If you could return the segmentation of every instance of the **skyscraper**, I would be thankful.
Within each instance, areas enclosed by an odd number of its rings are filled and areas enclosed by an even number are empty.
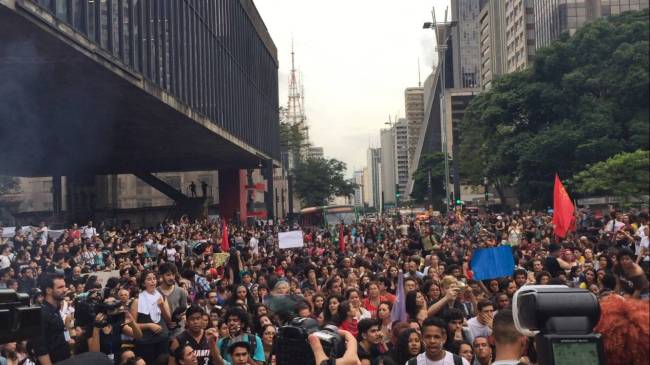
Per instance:
[[[528,66],[533,61],[535,53],[535,20],[532,0],[505,0],[505,43],[506,73],[522,70]]]
[[[480,72],[481,68],[480,59],[480,41],[479,23],[480,7],[479,0],[451,0],[452,20],[456,23],[452,30],[452,50],[454,54],[453,74],[454,86],[458,88],[478,88],[480,83]]]
[[[396,182],[399,186],[399,192],[401,196],[406,197],[406,186],[408,181],[409,171],[408,140],[408,126],[406,118],[401,118],[393,125],[395,142],[395,152]]]
[[[380,176],[381,148],[369,148],[367,151],[367,171],[368,175],[367,180],[368,206],[379,208],[381,199],[381,178]]]
[[[424,116],[424,89],[421,87],[410,87],[405,90],[405,110],[407,125],[409,166],[413,166],[412,160],[413,160],[419,139]]]
[[[505,12],[504,7],[505,3],[501,0],[485,0],[482,6],[479,19],[480,45],[481,78],[480,83],[482,89],[485,90],[490,88],[494,78],[504,73],[505,67],[505,44],[504,40],[505,34]]]
[[[385,206],[395,206],[395,186],[396,182],[395,165],[396,160],[395,155],[395,140],[393,128],[380,130],[381,158],[381,187],[382,201]]]

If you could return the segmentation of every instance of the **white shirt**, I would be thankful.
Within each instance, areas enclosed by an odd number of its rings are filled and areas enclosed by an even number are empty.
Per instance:
[[[82,230],[82,237],[85,238],[92,238],[93,235],[96,235],[96,229],[93,227],[84,226]]]
[[[452,352],[445,351],[445,357],[441,360],[435,361],[431,360],[426,357],[426,353],[421,353],[416,357],[417,365],[455,365]],[[465,359],[461,357],[463,365],[470,365],[470,363]],[[408,365],[408,361],[407,363],[404,365]]]
[[[645,231],[649,227],[643,225],[638,228],[636,235],[637,236],[641,238],[638,244],[635,244],[635,254],[638,256],[641,252],[641,248],[646,248],[647,250],[650,246],[650,240],[648,236]],[[646,261],[650,261],[650,257],[646,256],[643,260]]]
[[[492,330],[486,325],[481,324],[476,317],[473,317],[467,321],[468,327],[472,338],[469,340],[473,341],[473,339],[480,336],[483,337],[487,337],[492,334]]]

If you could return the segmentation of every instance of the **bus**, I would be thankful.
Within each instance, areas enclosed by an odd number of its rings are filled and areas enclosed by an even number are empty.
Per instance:
[[[342,221],[346,224],[358,223],[359,213],[358,208],[352,205],[335,205],[333,206],[329,206],[311,207],[305,208],[300,211],[300,224],[303,226],[319,226],[323,227],[328,226],[332,226],[338,224]]]

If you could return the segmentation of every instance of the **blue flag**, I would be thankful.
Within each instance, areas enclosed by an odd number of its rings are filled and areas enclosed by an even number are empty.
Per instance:
[[[396,321],[401,322],[407,322],[408,316],[406,312],[405,305],[406,296],[404,288],[404,273],[400,270],[398,278],[397,288],[396,293],[396,299],[393,305],[391,313],[391,323]]]
[[[509,246],[498,246],[500,247],[482,249],[475,251],[471,262],[471,266],[474,273],[474,279],[479,280],[498,278],[508,276],[513,274],[515,264],[511,247]]]

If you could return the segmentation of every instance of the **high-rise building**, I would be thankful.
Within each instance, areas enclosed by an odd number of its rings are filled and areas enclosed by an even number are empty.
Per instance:
[[[506,73],[522,70],[533,61],[535,53],[535,20],[532,0],[505,0],[505,43]]]
[[[367,180],[368,206],[379,208],[381,199],[381,177],[380,175],[381,171],[380,167],[381,159],[381,148],[369,148],[367,151],[367,171],[368,175]]]
[[[364,174],[363,170],[355,170],[353,174],[353,181],[355,185],[353,197],[353,204],[356,206],[364,206]]]
[[[637,10],[645,9],[650,7],[650,0],[602,0],[601,11],[602,16],[605,17],[616,15],[626,11]]]
[[[395,153],[395,164],[396,184],[399,185],[399,192],[402,197],[406,197],[406,186],[408,181],[409,175],[408,137],[408,126],[406,118],[401,118],[393,125],[395,142],[394,141]]]
[[[307,153],[307,157],[310,158],[324,158],[324,151],[323,147],[309,147]]]
[[[415,155],[415,150],[416,150],[420,134],[424,116],[424,89],[421,87],[410,87],[405,90],[405,115],[407,123],[408,146],[409,166],[412,166],[412,160]]]
[[[396,177],[395,170],[396,166],[394,128],[390,128],[388,129],[381,129],[380,132],[381,158],[381,187],[382,201],[384,208],[395,205],[395,191]]]
[[[504,2],[501,0],[484,0],[482,4],[479,20],[480,43],[481,57],[480,55],[481,67],[481,78],[480,83],[482,90],[490,89],[493,79],[502,74],[506,68],[505,63],[505,44],[504,39],[505,35]]]
[[[555,40],[559,38],[562,33],[567,32],[572,35],[581,27],[588,22],[604,16],[616,15],[629,10],[639,10],[649,8],[649,0],[542,0],[533,2],[534,13],[536,49],[550,45]]]
[[[481,70],[480,57],[480,38],[479,25],[480,5],[479,0],[452,0],[451,5],[452,19],[455,23],[452,32],[453,70],[453,84],[458,88],[478,88],[480,84],[480,74]]]

